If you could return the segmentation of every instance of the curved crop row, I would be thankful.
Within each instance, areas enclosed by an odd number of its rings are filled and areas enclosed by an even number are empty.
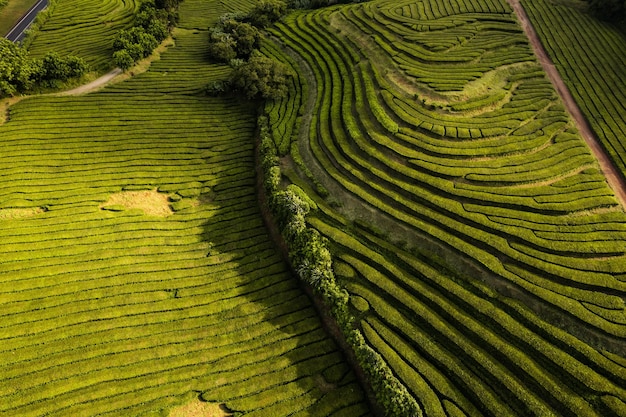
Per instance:
[[[130,26],[139,3],[135,1],[108,0],[104,2],[67,0],[59,0],[48,14],[46,22],[38,31],[30,44],[29,49],[32,56],[42,56],[51,50],[63,54],[72,54],[82,58],[95,69],[101,71],[109,69],[112,65],[111,58],[113,51],[113,41],[118,32]]]
[[[367,3],[291,14],[271,32],[304,60],[314,75],[308,86],[317,100],[305,143],[299,145],[307,166],[329,190],[339,211],[358,224],[371,223],[377,237],[351,225],[329,207],[309,221],[333,242],[342,262],[345,280],[369,343],[380,352],[430,415],[511,415],[618,415],[624,408],[623,367],[566,332],[623,356],[626,266],[624,214],[537,64],[508,6],[502,1],[461,1],[444,13],[441,2],[423,1],[407,4],[381,0]],[[488,285],[518,301],[501,297],[476,282],[465,269],[466,262]],[[598,373],[593,383],[585,377],[587,370]],[[500,322],[487,320],[493,314]]]
[[[225,75],[225,67],[208,64],[203,53],[205,33],[179,30],[175,42],[147,72],[128,81],[89,95],[57,97],[45,96],[26,99],[10,108],[10,120],[0,127],[0,211],[1,353],[0,415],[166,415],[168,409],[195,396],[247,415],[281,416],[294,415],[365,416],[370,414],[364,395],[338,347],[327,335],[309,300],[278,255],[263,224],[256,198],[253,141],[256,112],[234,98],[210,98],[200,94],[202,84]]]
[[[625,73],[626,39],[623,33],[609,24],[600,22],[579,10],[566,6],[549,4],[544,1],[522,2],[543,43],[579,106],[606,150],[626,178],[626,99]]]

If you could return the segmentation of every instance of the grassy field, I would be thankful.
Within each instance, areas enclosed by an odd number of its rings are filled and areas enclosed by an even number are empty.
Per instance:
[[[261,51],[284,62],[295,71],[288,97],[264,105],[282,169],[284,183],[299,183],[318,204],[306,221],[328,239],[337,278],[349,293],[350,313],[367,344],[377,351],[427,416],[626,416],[626,216],[546,78],[506,0],[373,0],[292,13],[270,29]],[[253,1],[184,0],[172,42],[146,72],[87,96],[29,97],[10,107],[0,128],[0,298],[2,321],[0,325],[0,416],[167,415],[171,409],[198,397],[247,416],[370,416],[365,396],[340,350],[326,334],[310,302],[281,259],[262,222],[255,189],[254,137],[257,108],[235,97],[210,98],[201,93],[208,81],[226,78],[230,68],[207,62],[207,29],[223,13],[251,9]],[[82,55],[99,70],[108,68],[114,32],[129,25],[138,3],[60,0],[30,47],[35,56],[51,50]]]
[[[275,250],[262,221],[256,199],[253,148],[256,110],[235,98],[206,98],[199,91],[208,80],[223,77],[227,68],[209,64],[204,53],[207,32],[185,29],[184,19],[172,45],[146,73],[96,93],[80,96],[28,98],[9,108],[8,121],[0,126],[0,216],[1,346],[0,416],[167,415],[169,409],[196,397],[251,416],[367,416],[370,412],[362,391],[341,352],[325,332],[312,305]],[[74,24],[65,29],[54,13],[32,47],[43,52],[47,47],[69,52],[75,47],[55,35],[80,30]],[[185,1],[181,15],[187,16],[186,7],[217,11],[212,2]],[[95,1],[82,6],[85,16],[77,15],[74,21],[89,20]],[[205,13],[205,28],[218,14]]]
[[[265,53],[284,57],[303,74],[310,74],[302,88],[280,103],[270,103],[266,108],[274,131],[295,133],[274,135],[278,149],[295,148],[291,155],[304,167],[285,171],[288,178],[307,187],[305,171],[320,208],[308,221],[328,238],[336,258],[335,271],[350,293],[353,312],[368,343],[382,355],[428,415],[547,415],[596,416],[623,415],[625,409],[624,372],[625,339],[626,217],[537,62],[509,6],[503,1],[379,1],[293,13],[271,30],[275,40]],[[297,140],[297,145],[284,144],[283,140]]]
[[[606,150],[626,178],[626,97],[626,34],[617,27],[589,16],[584,10],[569,3],[557,4],[542,0],[533,2],[523,1],[522,3],[539,35],[543,44],[587,119]]]
[[[20,19],[37,1],[35,0],[11,0],[4,3],[0,1],[0,34],[4,37]]]

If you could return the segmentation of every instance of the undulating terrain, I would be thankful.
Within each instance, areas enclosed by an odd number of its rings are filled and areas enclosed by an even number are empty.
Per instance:
[[[307,215],[307,224],[329,240],[335,276],[349,294],[350,312],[367,345],[377,351],[425,416],[626,416],[626,214],[543,70],[507,0],[373,0],[291,12],[266,30],[261,52],[287,64],[293,73],[287,98],[262,103],[280,159],[283,184],[298,184],[318,206]],[[145,73],[134,68],[126,79],[82,96],[30,96],[9,107],[0,131],[0,351],[0,416],[167,415],[169,408],[198,397],[246,416],[362,416],[372,414],[364,392],[339,347],[324,331],[318,314],[281,257],[263,222],[257,199],[254,147],[258,105],[233,95],[215,98],[203,94],[207,82],[226,78],[231,68],[211,63],[206,51],[208,29],[223,13],[250,11],[256,1],[184,0],[178,26]],[[522,0],[529,17],[607,153],[623,173],[626,117],[622,97],[624,75],[625,34],[586,15],[579,2]],[[129,26],[138,3],[59,0],[29,47],[35,57],[51,49],[81,55],[100,72],[110,69],[111,42],[117,30]]]

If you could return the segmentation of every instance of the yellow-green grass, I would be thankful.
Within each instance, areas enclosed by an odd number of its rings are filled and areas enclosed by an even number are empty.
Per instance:
[[[0,201],[2,248],[0,252],[1,357],[0,414],[25,416],[160,415],[194,397],[249,415],[273,415],[365,416],[370,414],[364,395],[337,345],[327,336],[311,303],[278,254],[264,226],[256,198],[253,143],[256,109],[234,98],[207,98],[200,94],[202,82],[225,76],[225,69],[203,60],[203,33],[183,30],[177,32],[175,42],[146,73],[97,93],[80,96],[28,98],[11,107],[8,121],[0,126]],[[173,212],[150,210],[163,207],[166,197]]]
[[[5,36],[11,29],[26,13],[37,1],[35,0],[9,0],[4,6],[0,6],[0,35]]]

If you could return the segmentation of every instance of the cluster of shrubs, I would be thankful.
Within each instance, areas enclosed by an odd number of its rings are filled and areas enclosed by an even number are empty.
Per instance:
[[[287,66],[275,60],[262,55],[259,51],[262,36],[260,29],[280,19],[287,10],[285,3],[279,0],[261,1],[249,14],[236,14],[230,13],[221,17],[217,25],[209,29],[209,38],[208,53],[214,59],[220,62],[229,63],[233,69],[229,79],[211,82],[206,88],[207,94],[215,96],[235,91],[240,92],[250,99],[276,99],[286,96],[288,89],[288,84],[291,74]]]
[[[128,69],[141,59],[149,56],[158,45],[161,42],[168,37],[171,30],[178,21],[177,7],[181,0],[146,0],[140,6],[133,27],[119,32],[113,44],[113,58],[115,65],[124,70]]]
[[[56,87],[56,83],[83,76],[88,70],[88,66],[83,59],[75,56],[62,57],[54,52],[50,52],[42,58],[30,58],[25,48],[6,39],[0,38],[0,97],[9,96],[26,92],[37,87]]]
[[[259,136],[259,160],[263,175],[263,187],[268,207],[278,226],[285,244],[288,249],[289,261],[301,280],[311,286],[315,294],[321,298],[338,325],[346,341],[352,349],[359,364],[367,376],[379,405],[384,408],[387,415],[400,416],[421,416],[422,412],[420,406],[393,374],[389,367],[380,355],[367,344],[360,330],[356,327],[354,318],[349,310],[349,295],[336,281],[332,266],[332,257],[325,238],[316,230],[307,226],[306,217],[309,212],[316,209],[316,205],[301,188],[292,184],[281,190],[281,176],[276,147],[272,138],[267,117],[262,115],[258,120]]]

